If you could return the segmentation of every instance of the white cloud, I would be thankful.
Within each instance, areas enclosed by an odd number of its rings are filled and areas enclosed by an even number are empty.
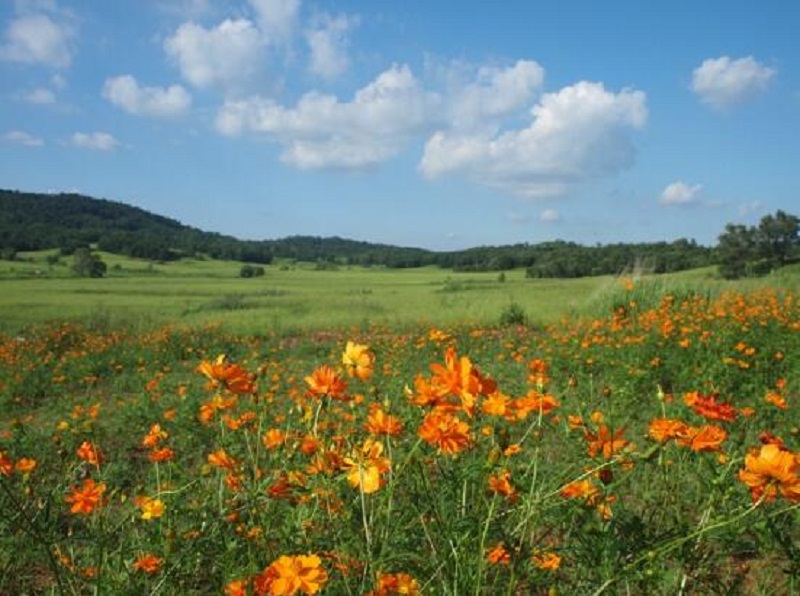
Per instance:
[[[751,56],[734,60],[726,55],[716,59],[707,59],[693,71],[692,90],[699,95],[702,101],[716,108],[722,108],[741,103],[757,94],[766,90],[776,74],[775,70],[758,62]]]
[[[560,220],[560,215],[557,210],[550,208],[551,209],[546,209],[541,212],[539,217],[540,221],[547,223],[552,223],[556,222]]]
[[[495,127],[498,121],[530,105],[533,99],[539,91],[544,79],[544,70],[537,62],[520,60],[512,66],[507,68],[487,67],[478,68],[472,80],[466,80],[457,71],[470,71],[461,64],[451,68],[448,75],[451,79],[447,95],[449,99],[449,125],[456,128]]]
[[[179,17],[187,20],[198,19],[213,13],[213,8],[211,0],[159,0],[156,5],[158,9],[167,14]]]
[[[397,154],[415,138],[423,138],[438,128],[485,129],[489,122],[493,131],[501,119],[529,106],[542,81],[543,71],[535,62],[521,61],[507,68],[483,68],[470,70],[471,79],[464,76],[450,82],[442,93],[426,90],[407,66],[393,66],[357,92],[351,101],[342,101],[333,95],[311,92],[304,95],[294,107],[283,106],[272,100],[259,97],[226,101],[218,113],[216,127],[220,133],[233,136],[246,132],[265,133],[273,136],[284,148],[282,159],[287,163],[303,168],[361,168],[385,161]]]
[[[347,54],[348,42],[347,34],[358,22],[357,18],[341,15],[334,17],[324,15],[318,19],[317,25],[306,31],[306,39],[311,52],[309,69],[314,74],[326,79],[333,79],[344,73],[349,68],[349,59]]]
[[[41,105],[47,105],[55,103],[56,97],[54,92],[45,88],[38,88],[21,95],[22,100],[32,104]]]
[[[218,114],[216,127],[222,134],[235,135],[248,131],[272,134],[284,147],[282,160],[300,168],[363,168],[385,161],[400,152],[414,136],[429,130],[431,117],[439,103],[439,96],[424,91],[408,67],[394,65],[357,92],[350,102],[341,102],[334,96],[311,92],[303,96],[294,108],[286,108],[270,100],[255,97],[239,101],[226,101]]]
[[[44,14],[24,14],[10,22],[4,36],[4,42],[0,47],[0,59],[8,61],[30,64],[40,64],[57,68],[64,68],[70,65],[73,54],[73,45],[72,41],[75,33],[72,27],[67,23],[54,20],[49,16]]]
[[[50,82],[53,87],[59,90],[63,90],[67,84],[65,77],[60,74],[56,73],[51,77]]]
[[[117,77],[106,79],[103,89],[103,96],[113,104],[131,114],[164,117],[177,116],[186,113],[191,104],[191,96],[181,85],[173,85],[167,88],[140,86],[134,77],[130,75],[123,75]]]
[[[681,181],[677,181],[668,185],[662,192],[660,199],[660,203],[667,206],[678,205],[685,205],[697,202],[699,193],[702,189],[702,185],[698,184],[690,186]]]
[[[45,144],[42,139],[25,132],[16,130],[17,131],[11,131],[5,134],[3,138],[8,142],[19,144],[29,147],[40,147]]]
[[[761,213],[765,211],[763,202],[759,200],[756,200],[744,203],[743,203],[738,206],[738,212],[739,216],[743,218],[750,216],[754,214]]]
[[[227,19],[214,28],[207,29],[193,22],[183,23],[172,36],[165,40],[164,47],[166,52],[177,64],[185,80],[199,88],[219,88],[225,90],[238,89],[247,84],[258,72],[262,65],[264,45],[261,34],[251,21],[244,19],[231,20]]]
[[[87,133],[77,132],[72,135],[71,140],[72,144],[77,147],[102,151],[110,151],[115,149],[121,144],[111,135],[104,132],[99,132]]]
[[[273,44],[287,44],[293,34],[296,27],[301,3],[300,0],[249,0],[256,14],[259,27],[266,36],[269,42]]]
[[[643,92],[626,89],[616,94],[606,91],[602,84],[583,81],[554,93],[545,94],[531,110],[533,120],[529,127],[490,134],[439,130],[428,140],[419,168],[428,178],[463,171],[478,183],[505,190],[522,197],[533,198],[557,196],[565,193],[574,183],[615,173],[633,164],[635,153],[628,131],[643,127],[647,119],[646,96]]]

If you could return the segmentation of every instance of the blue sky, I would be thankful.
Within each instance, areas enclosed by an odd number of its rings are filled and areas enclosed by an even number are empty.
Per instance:
[[[0,187],[42,192],[72,191],[129,203],[207,230],[260,240],[305,233],[444,250],[483,245],[563,239],[589,244],[690,238],[712,245],[727,222],[752,223],[778,209],[800,213],[800,3],[771,1],[600,1],[354,0],[1,0],[0,5]]]

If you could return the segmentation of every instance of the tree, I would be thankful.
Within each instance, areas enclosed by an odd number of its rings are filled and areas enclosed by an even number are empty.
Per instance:
[[[758,248],[759,256],[768,260],[769,264],[776,268],[784,265],[787,258],[800,243],[800,219],[796,216],[778,210],[775,215],[768,215],[762,218],[760,223],[755,231],[755,240]]]
[[[104,276],[107,269],[106,265],[98,256],[94,255],[88,247],[81,247],[76,249],[73,255],[73,262],[72,269],[75,274],[80,277],[84,277],[99,278]]]
[[[748,263],[757,255],[754,231],[746,226],[728,223],[719,238],[718,252],[719,256],[719,272],[725,279],[734,279],[745,276],[748,272]]]

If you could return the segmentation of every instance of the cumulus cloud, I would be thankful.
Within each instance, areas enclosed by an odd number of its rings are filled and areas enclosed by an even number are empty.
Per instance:
[[[246,131],[272,134],[284,147],[282,160],[300,168],[363,168],[385,161],[400,152],[414,136],[426,131],[439,100],[438,96],[425,91],[408,67],[394,65],[357,92],[351,101],[341,102],[335,96],[313,92],[305,94],[293,108],[284,107],[271,100],[255,97],[239,101],[227,100],[217,115],[216,127],[220,132],[227,135],[236,135]]]
[[[741,103],[766,90],[775,76],[776,71],[758,62],[751,56],[734,60],[726,55],[716,59],[707,59],[693,71],[692,90],[700,97],[702,101],[716,108],[723,108]]]
[[[681,181],[677,181],[670,184],[661,192],[660,203],[665,206],[684,205],[696,203],[698,199],[698,195],[702,188],[701,184],[689,185]]]
[[[38,88],[25,93],[20,96],[23,101],[37,105],[47,105],[55,103],[56,99],[56,96],[54,92],[45,88]]]
[[[362,168],[390,159],[416,138],[423,138],[438,129],[487,130],[495,131],[500,120],[530,105],[542,82],[543,70],[536,62],[521,61],[506,68],[478,68],[471,71],[473,77],[450,81],[442,92],[426,90],[407,65],[392,66],[355,94],[352,100],[344,101],[332,95],[313,92],[306,93],[294,107],[283,106],[272,100],[256,96],[244,99],[228,99],[217,113],[216,127],[220,133],[233,136],[247,132],[271,135],[284,146],[283,161],[302,168]]]
[[[40,147],[44,145],[44,141],[40,138],[23,131],[15,130],[16,131],[11,131],[5,134],[3,138],[8,142],[18,144],[29,147]]]
[[[194,86],[202,89],[215,88],[226,90],[238,89],[250,82],[262,66],[264,44],[261,33],[251,21],[246,19],[226,19],[214,28],[208,29],[193,22],[183,23],[172,36],[165,40],[164,48],[168,56],[176,62],[184,79]]]
[[[155,87],[141,87],[132,75],[124,75],[107,79],[103,88],[103,96],[116,106],[131,114],[161,117],[169,117],[176,116],[186,113],[191,104],[191,96],[181,85],[173,85],[167,88]]]
[[[531,110],[532,122],[526,128],[502,131],[492,134],[439,130],[426,143],[420,168],[424,175],[431,177],[462,171],[478,183],[505,190],[525,198],[538,198],[562,195],[575,183],[615,173],[633,164],[635,153],[629,132],[644,126],[647,119],[646,96],[643,92],[627,89],[617,93],[607,92],[602,84],[583,81],[554,93],[545,94]]]
[[[75,32],[71,25],[65,21],[57,20],[46,14],[23,14],[10,22],[4,36],[4,40],[0,48],[0,59],[15,62],[27,64],[39,64],[56,68],[64,68],[70,65],[74,51],[73,42]]]
[[[455,75],[449,85],[448,99],[449,125],[456,128],[471,128],[497,125],[498,120],[506,117],[530,105],[541,87],[544,79],[544,69],[534,61],[519,60],[512,67],[479,67],[472,80],[463,80],[463,76]]]
[[[89,133],[77,132],[72,135],[71,140],[72,144],[77,147],[82,148],[101,151],[110,151],[115,149],[121,144],[111,135],[104,132],[95,132]]]
[[[250,0],[250,4],[255,12],[260,30],[264,33],[271,44],[287,44],[296,29],[301,4],[300,0]]]
[[[334,79],[344,73],[349,68],[349,58],[347,53],[348,43],[347,33],[359,22],[357,18],[340,15],[335,17],[324,15],[318,18],[315,26],[305,32],[306,40],[310,49],[310,60],[309,69],[312,73],[325,79]]]
[[[166,14],[179,17],[185,19],[198,19],[213,13],[213,8],[211,0],[158,0],[156,5],[159,10]]]
[[[560,220],[560,215],[557,210],[550,208],[551,209],[546,209],[541,212],[539,217],[540,221],[547,223],[552,223],[556,222]]]

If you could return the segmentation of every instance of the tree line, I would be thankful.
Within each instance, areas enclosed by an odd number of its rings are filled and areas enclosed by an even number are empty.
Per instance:
[[[232,260],[259,265],[269,264],[276,258],[316,263],[321,267],[348,265],[406,268],[433,266],[460,271],[501,271],[523,267],[531,278],[567,278],[619,273],[636,267],[659,274],[717,264],[722,276],[729,278],[763,274],[797,258],[798,240],[798,218],[781,211],[763,218],[757,226],[727,225],[716,247],[703,246],[687,238],[670,242],[601,244],[590,246],[565,241],[477,247],[458,251],[438,251],[357,241],[335,237],[292,236],[276,240],[243,240],[213,232],[206,232],[126,204],[74,194],[45,194],[0,190],[0,257],[11,260],[18,251],[59,248],[62,255],[71,255],[80,248],[79,262],[88,263],[85,250],[90,246],[111,253],[157,261],[168,261],[186,257],[198,257]],[[84,264],[80,270],[99,272],[99,265]],[[255,276],[253,268],[245,270],[243,276]]]

